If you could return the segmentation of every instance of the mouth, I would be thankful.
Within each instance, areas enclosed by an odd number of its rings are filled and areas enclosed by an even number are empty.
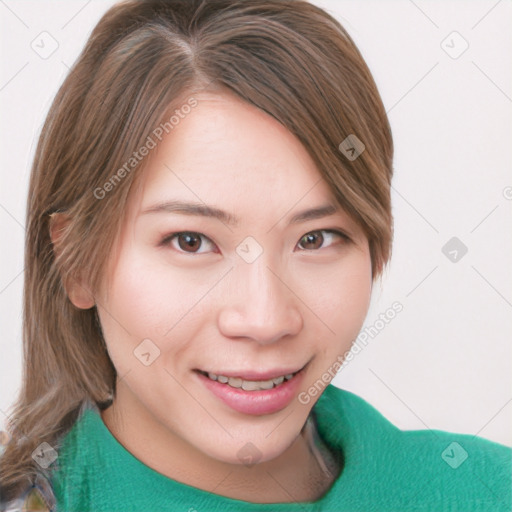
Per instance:
[[[260,379],[249,378],[238,376],[230,376],[222,374],[218,374],[201,370],[195,370],[211,380],[231,387],[237,389],[241,389],[245,391],[253,391],[268,390],[279,386],[285,382],[290,380],[305,367],[303,367],[298,370],[290,373],[284,373],[272,378]]]
[[[290,368],[280,368],[265,372],[237,371],[233,372],[225,370],[218,373],[197,369],[193,371],[198,377],[200,383],[219,400],[232,409],[240,413],[252,415],[263,415],[275,413],[289,406],[299,390],[305,377],[306,371],[310,361],[298,370]]]

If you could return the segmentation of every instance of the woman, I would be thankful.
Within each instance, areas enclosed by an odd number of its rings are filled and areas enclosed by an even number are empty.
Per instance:
[[[320,9],[303,1],[233,0],[129,1],[114,6],[102,18],[56,97],[42,131],[31,176],[27,220],[24,337],[26,355],[24,384],[12,421],[12,438],[2,457],[1,481],[3,501],[64,511],[161,510],[509,510],[510,449],[491,441],[438,431],[401,432],[359,397],[329,385],[366,317],[373,284],[389,259],[392,234],[390,195],[393,147],[387,117],[371,74],[350,37],[337,21]]]

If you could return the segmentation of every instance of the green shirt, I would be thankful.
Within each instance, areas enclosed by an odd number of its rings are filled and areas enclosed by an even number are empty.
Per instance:
[[[434,430],[402,431],[390,423],[370,405],[358,396],[329,384],[314,407],[319,435],[335,453],[343,454],[344,468],[327,493],[314,502],[259,504],[220,496],[173,480],[151,469],[128,452],[112,435],[103,422],[97,409],[87,408],[65,437],[59,450],[52,481],[59,512],[168,511],[196,512],[263,511],[330,511],[399,512],[403,511],[456,512],[510,512],[512,508],[512,450],[506,446],[473,436]]]

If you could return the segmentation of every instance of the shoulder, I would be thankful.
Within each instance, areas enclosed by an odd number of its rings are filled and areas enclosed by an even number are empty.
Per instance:
[[[58,452],[58,457],[52,467],[51,481],[55,497],[59,506],[65,510],[71,504],[70,497],[82,499],[88,493],[87,484],[91,473],[95,471],[95,461],[100,460],[105,434],[99,409],[93,402],[85,402],[72,428],[60,439],[59,444],[55,447]]]
[[[35,469],[35,474],[30,478],[28,483],[9,501],[4,501],[0,494],[0,512],[22,512],[27,511],[54,512],[57,506],[54,474],[59,473],[62,479],[72,478],[76,466],[75,462],[80,459],[79,455],[80,447],[85,445],[87,436],[85,432],[94,421],[94,417],[99,417],[99,410],[93,402],[85,399],[77,409],[77,416],[71,428],[52,441],[44,443],[46,447],[38,446],[43,450],[47,451],[52,456],[48,464]]]
[[[403,453],[399,459],[402,464],[407,464],[408,470],[421,475],[430,482],[430,487],[438,489],[444,496],[446,503],[455,506],[461,502],[487,504],[482,510],[512,510],[512,449],[501,444],[476,436],[437,430],[417,430],[415,431],[402,431],[398,441]],[[427,489],[417,491],[418,495],[425,494]]]
[[[508,511],[512,509],[512,448],[475,436],[438,430],[401,430],[390,422],[370,404],[357,395],[330,385],[325,390],[315,407],[320,430],[330,444],[342,449],[348,474],[356,467],[360,475],[365,474],[372,483],[371,495],[376,499],[388,501],[390,493],[398,493],[400,502],[417,504],[415,510],[454,510],[475,511],[479,510]]]

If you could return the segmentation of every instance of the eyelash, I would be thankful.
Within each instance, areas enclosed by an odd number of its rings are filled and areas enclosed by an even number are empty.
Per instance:
[[[190,231],[181,231],[172,233],[164,237],[158,246],[166,247],[170,246],[172,241],[180,235],[188,234],[198,236],[199,238],[208,240],[210,243],[215,244],[207,236],[201,233]],[[342,242],[351,242],[351,239],[343,232],[338,230],[332,229],[320,229],[318,230],[314,230],[306,233],[300,238],[298,244],[304,238],[308,235],[319,233],[327,233],[335,235],[342,239]],[[172,247],[182,254],[196,255],[205,254],[201,252],[188,252],[178,248]],[[314,252],[320,250],[321,249],[302,249],[303,252]],[[201,248],[203,244],[199,247]]]

